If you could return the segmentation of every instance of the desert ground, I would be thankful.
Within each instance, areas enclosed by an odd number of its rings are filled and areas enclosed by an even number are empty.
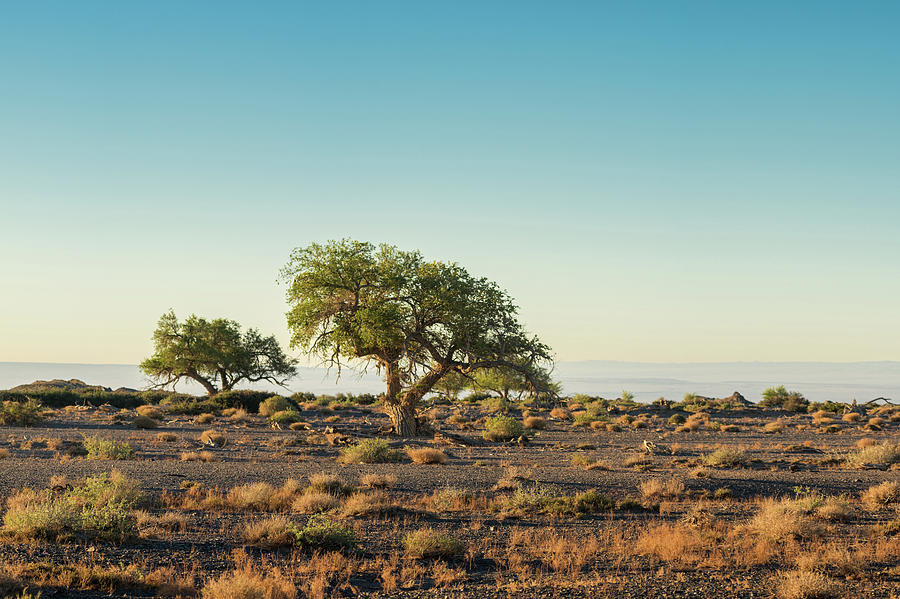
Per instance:
[[[161,404],[122,409],[103,404],[49,408],[31,427],[13,424],[0,427],[0,492],[5,510],[0,535],[0,591],[7,597],[424,597],[900,597],[900,409],[873,406],[848,414],[821,411],[800,413],[744,406],[686,411],[674,406],[592,404],[590,398],[575,398],[556,406],[522,405],[495,399],[434,405],[425,412],[431,431],[411,441],[392,437],[377,404],[321,400],[291,402],[282,397],[261,405],[260,414],[234,408],[197,414]]]

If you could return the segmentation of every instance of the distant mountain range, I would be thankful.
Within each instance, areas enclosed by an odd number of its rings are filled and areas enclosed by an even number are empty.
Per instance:
[[[848,401],[854,398],[863,401],[877,397],[900,398],[900,361],[840,363],[810,362],[649,363],[609,361],[558,362],[554,374],[563,385],[564,392],[617,397],[623,389],[632,392],[639,401],[651,401],[659,397],[679,401],[687,392],[723,398],[736,390],[752,401],[758,401],[764,388],[782,384],[790,389],[800,391],[812,401]],[[136,365],[0,362],[0,390],[39,380],[76,378],[92,384],[115,388],[121,387],[144,388],[149,384]],[[380,392],[384,389],[381,378],[373,373],[362,375],[346,369],[340,380],[336,381],[336,373],[317,368],[301,368],[298,376],[287,384],[290,391],[309,391],[320,394]],[[179,391],[199,394],[203,391],[198,385],[179,385]],[[270,385],[259,385],[254,388],[276,390],[280,388]]]

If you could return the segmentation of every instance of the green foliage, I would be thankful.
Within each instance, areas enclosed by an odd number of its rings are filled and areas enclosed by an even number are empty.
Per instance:
[[[88,459],[98,459],[121,460],[129,459],[133,453],[133,449],[131,445],[126,442],[120,442],[95,436],[85,437],[83,443]]]
[[[258,412],[261,403],[272,397],[272,392],[248,390],[232,390],[225,391],[207,399],[208,405],[219,411],[229,409],[243,409],[250,413]]]
[[[354,531],[343,527],[321,514],[311,516],[307,523],[302,529],[294,528],[292,532],[298,544],[306,549],[323,551],[334,550],[346,550],[355,548],[359,542]]]
[[[799,392],[789,391],[782,385],[774,388],[768,388],[762,394],[763,399],[760,403],[761,406],[769,408],[779,407],[788,411],[797,412],[804,412],[808,409],[809,403]]]
[[[401,457],[400,452],[391,449],[386,441],[381,439],[366,439],[354,445],[344,448],[341,453],[341,461],[346,464],[368,464],[397,462]]]
[[[443,532],[428,528],[424,528],[409,533],[403,537],[403,546],[408,557],[415,559],[455,559],[461,557],[465,549],[464,544],[448,533]]]
[[[521,514],[550,513],[578,516],[585,514],[597,513],[614,510],[616,503],[606,496],[595,490],[584,491],[573,496],[563,495],[557,495],[541,485],[530,488],[519,488],[511,495],[500,502],[498,506],[505,510]]]
[[[728,468],[732,467],[745,466],[749,463],[749,456],[743,450],[728,448],[724,448],[713,451],[709,454],[703,455],[701,459],[703,463],[709,466],[722,467]]]
[[[264,337],[254,328],[243,332],[237,322],[221,318],[209,321],[195,315],[189,316],[183,323],[178,321],[174,312],[162,315],[153,334],[154,354],[139,365],[143,372],[156,381],[159,387],[173,386],[183,379],[191,379],[201,384],[210,395],[230,390],[238,383],[266,381],[281,385],[296,374],[296,360],[287,358],[274,336]]]
[[[831,400],[823,402],[811,402],[807,409],[810,412],[814,412],[820,410],[830,412],[835,414],[842,415],[847,407],[847,404],[838,402],[830,401]]]
[[[522,424],[518,419],[511,417],[501,415],[489,418],[485,422],[485,429],[483,433],[483,438],[489,441],[506,441],[518,438],[524,434],[524,429]]]
[[[55,540],[59,538],[82,537],[118,541],[124,541],[137,535],[136,520],[132,511],[141,497],[137,487],[130,481],[117,472],[110,475],[102,474],[86,479],[83,484],[64,491],[26,489],[11,497],[10,507],[4,517],[3,531],[16,537]]]
[[[486,368],[508,367],[533,377],[551,361],[550,349],[535,337],[528,335],[518,321],[516,306],[508,294],[488,279],[474,277],[458,264],[425,261],[420,253],[402,251],[394,247],[345,239],[296,249],[281,274],[287,284],[288,318],[292,347],[302,347],[338,368],[350,361],[372,362],[385,372],[387,383],[386,402],[406,407],[393,413],[395,418],[405,418],[404,426],[415,430],[415,422],[409,422],[419,401],[444,377],[453,372],[469,375]]]
[[[40,401],[29,398],[22,402],[14,401],[4,401],[0,406],[0,425],[11,426],[32,426],[44,420],[44,409]]]
[[[679,425],[685,423],[687,419],[683,415],[679,414],[673,414],[668,420],[669,424],[674,425]]]
[[[269,421],[278,424],[289,424],[300,421],[301,417],[299,412],[293,409],[289,409],[285,410],[279,411],[269,416]]]
[[[290,400],[282,396],[277,395],[273,395],[259,404],[258,410],[259,414],[266,417],[270,417],[276,413],[290,409],[293,409],[293,405]]]
[[[584,514],[588,514],[612,511],[615,507],[615,502],[608,497],[595,490],[588,490],[577,494],[573,496],[562,496],[554,498],[547,507],[547,511],[577,516]]]

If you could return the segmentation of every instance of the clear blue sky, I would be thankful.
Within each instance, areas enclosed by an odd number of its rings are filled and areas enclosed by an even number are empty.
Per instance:
[[[900,34],[900,4],[893,2],[389,2],[33,2],[6,3],[0,22],[0,360],[134,363],[149,353],[152,328],[163,311],[230,317],[286,340],[283,291],[275,281],[292,247],[344,236],[420,249],[429,257],[458,261],[473,272],[495,278],[518,299],[525,322],[552,345],[560,358],[666,361],[900,359]]]

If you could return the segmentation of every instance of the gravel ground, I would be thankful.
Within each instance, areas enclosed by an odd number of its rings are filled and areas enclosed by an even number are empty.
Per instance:
[[[681,568],[652,557],[637,555],[623,561],[599,554],[578,576],[565,578],[538,568],[528,580],[511,580],[497,574],[499,567],[478,548],[506,539],[513,530],[534,529],[584,535],[600,534],[608,529],[643,530],[655,523],[676,522],[714,490],[727,487],[733,495],[726,501],[707,502],[723,520],[733,524],[748,520],[761,497],[792,496],[799,487],[856,500],[867,488],[887,480],[900,482],[900,469],[850,469],[836,460],[852,451],[861,438],[898,442],[898,423],[888,423],[879,431],[864,430],[859,423],[836,421],[841,431],[827,434],[807,416],[753,409],[711,413],[712,421],[739,426],[738,432],[701,431],[678,433],[666,421],[672,412],[648,410],[650,427],[610,433],[551,419],[547,430],[533,432],[526,445],[479,442],[480,427],[465,429],[447,423],[446,416],[457,411],[441,407],[435,414],[439,429],[473,441],[473,446],[449,445],[426,437],[407,444],[442,448],[450,458],[446,465],[418,465],[406,459],[396,464],[338,465],[339,447],[324,442],[321,433],[334,432],[353,439],[376,436],[386,419],[372,409],[302,412],[312,431],[277,430],[255,415],[238,424],[219,417],[211,425],[198,425],[188,416],[167,417],[155,430],[136,430],[131,424],[134,411],[94,408],[54,412],[43,425],[30,428],[4,427],[1,447],[10,453],[0,461],[0,497],[25,487],[45,488],[56,475],[74,479],[115,469],[136,480],[146,494],[157,499],[165,491],[178,497],[185,482],[226,490],[238,485],[262,481],[278,486],[291,477],[303,481],[313,473],[332,472],[355,484],[364,473],[390,474],[398,478],[390,493],[400,507],[394,515],[350,519],[361,539],[361,560],[375,560],[399,553],[402,532],[425,524],[448,530],[476,549],[455,567],[465,570],[465,581],[442,588],[423,575],[417,584],[385,594],[378,576],[362,571],[328,587],[323,596],[504,597],[772,597],[779,570],[789,569],[783,563],[751,568]],[[247,512],[188,510],[188,530],[122,544],[75,542],[59,543],[4,541],[0,546],[0,559],[51,564],[139,565],[147,570],[164,566],[194,570],[197,584],[232,568],[231,553],[245,547],[239,532],[244,523],[263,516]],[[541,487],[565,496],[595,488],[616,501],[640,497],[639,484],[651,478],[680,479],[687,493],[654,511],[617,511],[578,518],[538,515],[510,518],[484,507],[462,512],[435,513],[424,508],[423,496],[451,486],[478,495],[501,496],[491,488],[513,468],[528,487]],[[900,569],[890,564],[876,564],[847,576],[832,576],[840,588],[836,596],[897,597],[900,587]],[[873,526],[897,516],[890,506],[881,511],[859,510],[851,522],[830,527],[829,536],[867,543],[893,543],[890,555],[898,555],[898,537],[875,540],[870,533]],[[133,459],[114,461],[69,457],[67,447],[77,445],[87,434],[127,441],[136,449]],[[154,597],[149,589],[81,590],[58,586],[41,588],[41,597]],[[749,465],[738,468],[701,468],[701,457],[720,447],[741,448],[749,454]],[[247,549],[252,554],[293,572],[310,558],[300,551]],[[206,448],[197,439],[208,428],[224,431],[230,441],[222,448]],[[649,456],[644,463],[630,464],[646,454],[641,445],[647,440],[670,446],[675,452]],[[182,452],[211,450],[215,462],[180,462]],[[601,461],[605,469],[586,470],[572,465],[575,454]],[[760,426],[779,417],[787,424],[783,433],[764,434]],[[171,444],[155,439],[159,432],[173,432],[179,439]],[[460,411],[475,419],[484,414],[469,406]],[[405,443],[385,437],[398,449]],[[159,505],[150,512],[166,511]]]

